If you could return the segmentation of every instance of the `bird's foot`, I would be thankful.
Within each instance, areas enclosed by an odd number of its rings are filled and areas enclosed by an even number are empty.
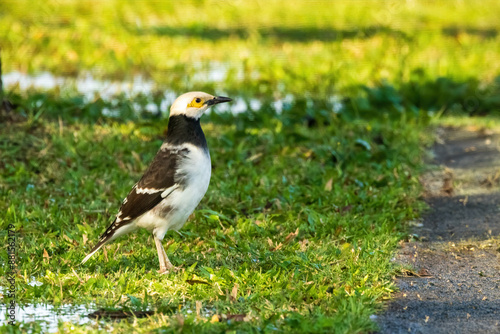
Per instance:
[[[181,269],[180,267],[176,267],[172,265],[171,267],[160,267],[160,270],[156,271],[160,274],[167,274],[171,272],[176,272],[180,270]]]

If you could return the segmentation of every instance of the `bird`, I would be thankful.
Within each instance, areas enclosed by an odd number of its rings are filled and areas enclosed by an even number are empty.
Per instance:
[[[149,230],[153,235],[158,255],[160,268],[159,273],[165,273],[176,269],[169,260],[162,244],[165,234],[170,230],[178,231],[184,224],[204,196],[208,188],[211,176],[211,159],[206,139],[200,124],[200,117],[212,106],[220,103],[231,102],[231,98],[220,96],[215,96],[202,92],[188,92],[178,97],[171,106],[166,137],[156,155],[142,177],[132,188],[122,203],[120,208],[113,221],[101,236],[89,254],[82,260],[81,264],[87,262],[91,257],[95,253],[105,245],[122,236],[142,228]]]

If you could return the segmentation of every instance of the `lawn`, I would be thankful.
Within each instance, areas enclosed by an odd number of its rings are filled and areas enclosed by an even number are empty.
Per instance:
[[[86,305],[93,309],[155,311],[150,317],[119,322],[105,321],[80,325],[61,321],[59,331],[92,332],[231,332],[366,333],[376,329],[373,317],[395,289],[391,279],[400,269],[390,262],[400,240],[410,238],[407,225],[425,211],[418,179],[424,168],[425,148],[433,141],[432,128],[444,113],[451,124],[454,116],[500,111],[500,79],[498,17],[500,3],[490,0],[477,5],[460,1],[354,2],[214,1],[197,1],[176,3],[112,1],[48,1],[43,5],[22,0],[3,2],[0,11],[0,41],[4,74],[14,71],[78,77],[89,75],[102,80],[132,80],[138,76],[156,82],[152,94],[84,97],[71,84],[47,91],[9,87],[8,98],[18,106],[15,115],[0,122],[0,222],[16,226],[18,265],[17,304]],[[180,233],[169,232],[164,240],[169,258],[181,270],[164,275],[157,274],[158,262],[153,239],[145,230],[116,240],[81,267],[80,262],[112,219],[125,195],[142,174],[164,139],[169,114],[161,107],[164,90],[177,94],[194,89],[239,98],[246,110],[235,115],[218,109],[201,119],[213,160],[212,180],[206,196]],[[43,332],[43,322],[23,322],[14,327],[3,324],[4,331]],[[152,103],[161,113],[133,112]],[[119,112],[111,116],[101,113],[106,108]],[[8,285],[3,272],[0,279],[2,287]],[[6,244],[7,227],[0,232]]]

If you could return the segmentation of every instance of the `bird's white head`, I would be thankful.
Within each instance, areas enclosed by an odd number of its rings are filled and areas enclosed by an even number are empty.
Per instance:
[[[219,96],[215,96],[202,92],[189,92],[180,96],[175,100],[170,109],[170,116],[180,115],[184,115],[190,118],[199,119],[208,108],[213,105],[220,103],[232,101],[232,99],[225,97]]]

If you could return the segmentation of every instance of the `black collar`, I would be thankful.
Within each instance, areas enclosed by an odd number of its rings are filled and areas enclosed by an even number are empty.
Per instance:
[[[185,115],[173,115],[169,119],[166,142],[172,145],[179,145],[189,143],[202,148],[207,148],[207,143],[203,132],[200,124],[200,120],[189,117]]]

